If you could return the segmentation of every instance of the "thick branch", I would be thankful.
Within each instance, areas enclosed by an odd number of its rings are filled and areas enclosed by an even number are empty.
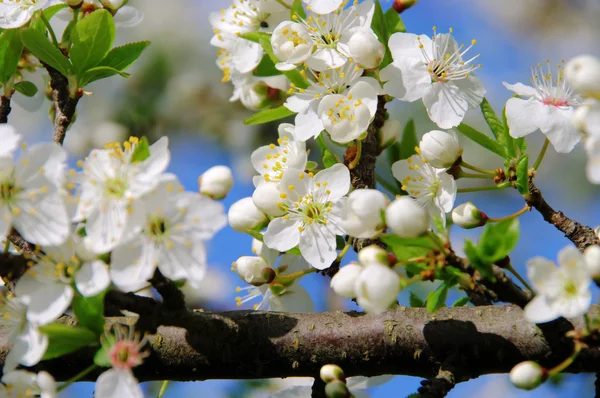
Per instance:
[[[581,250],[591,245],[599,244],[600,240],[592,228],[583,225],[578,222],[571,219],[565,215],[560,211],[555,211],[544,199],[540,190],[531,181],[530,186],[530,193],[526,198],[527,203],[536,209],[543,216],[544,220],[553,225],[559,230]]]
[[[8,122],[8,116],[10,113],[12,109],[10,105],[10,98],[7,97],[3,95],[1,96],[0,97],[0,124],[4,124]]]
[[[548,368],[561,362],[571,350],[569,340],[564,337],[565,328],[553,327],[543,331],[525,320],[521,309],[515,306],[475,307],[443,308],[433,315],[424,309],[400,307],[380,315],[367,315],[360,313],[268,313],[256,311],[240,311],[220,313],[196,312],[180,313],[164,310],[156,314],[158,323],[162,324],[151,338],[152,355],[135,372],[140,380],[166,380],[243,379],[298,376],[315,377],[323,364],[332,363],[340,365],[347,376],[362,375],[400,374],[430,378],[440,377],[440,370],[450,357],[458,355],[457,362],[460,370],[458,382],[489,373],[507,373],[516,364],[524,360],[536,360]],[[48,370],[59,380],[66,380],[91,363],[94,350],[81,350],[69,356],[41,363],[37,368]],[[600,348],[585,349],[567,372],[596,372],[600,370]],[[7,353],[6,333],[0,336],[0,359]],[[600,316],[600,306],[592,306],[591,318]],[[553,351],[554,339],[566,350]],[[583,328],[582,321],[576,321],[577,328]]]
[[[55,114],[53,140],[62,145],[68,128],[73,121],[74,116],[77,104],[82,94],[80,89],[73,97],[70,94],[68,79],[59,72],[46,64],[46,68],[51,78],[50,84],[52,89],[52,97],[54,104]]]

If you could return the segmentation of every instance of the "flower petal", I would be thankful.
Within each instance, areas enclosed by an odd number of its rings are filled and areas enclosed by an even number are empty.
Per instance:
[[[273,220],[269,223],[267,230],[264,234],[264,243],[267,247],[284,252],[298,245],[300,238],[300,233],[298,229],[298,223],[293,220],[287,220],[281,217]]]
[[[519,138],[527,135],[537,130],[543,121],[548,115],[548,107],[544,105],[535,98],[531,98],[527,100],[516,98],[510,98],[506,104],[506,115],[507,121],[510,131],[510,135],[515,138]]]
[[[568,153],[572,151],[575,146],[581,139],[581,135],[576,129],[572,122],[572,117],[573,111],[571,108],[567,109],[562,109],[558,107],[551,106],[547,106],[547,117],[544,122],[540,127],[541,130],[550,141],[557,152],[562,153]]]
[[[77,289],[83,296],[88,297],[94,296],[100,293],[110,286],[110,277],[107,265],[102,261],[97,260],[84,263],[74,277]]]
[[[527,262],[527,276],[536,291],[542,295],[555,293],[558,275],[558,269],[554,263],[543,257],[534,257]]]
[[[325,183],[330,192],[329,197],[329,201],[335,201],[341,198],[347,194],[350,188],[350,174],[348,169],[345,165],[338,163],[330,167],[321,171],[314,176],[313,182],[322,184]]]
[[[302,255],[311,266],[320,270],[324,269],[330,266],[337,256],[336,245],[336,235],[328,230],[326,225],[313,223],[306,226],[303,232],[300,233],[300,237],[299,248]]]
[[[395,59],[393,63],[381,70],[380,74],[381,80],[386,82],[384,85],[384,92],[389,95],[393,96],[400,100],[412,102],[423,97],[431,85],[431,78],[425,63],[415,58],[404,57],[400,57]]]
[[[525,306],[524,311],[525,318],[529,321],[535,323],[545,323],[553,320],[561,316],[558,314],[549,306],[545,296],[536,296]]]
[[[525,85],[521,83],[511,84],[504,82],[503,83],[504,87],[514,92],[518,95],[521,96],[531,97],[535,97],[539,94],[538,93],[536,89],[530,86]]]
[[[94,395],[95,398],[114,398],[118,397],[127,398],[143,398],[143,393],[137,381],[130,370],[110,369],[100,375],[97,380]]]
[[[467,99],[467,95],[461,92],[459,87],[452,82],[442,83],[444,82],[437,82],[432,84],[423,97],[423,102],[427,109],[428,114],[431,120],[443,129],[448,129],[459,125],[463,119],[469,106]]]
[[[305,61],[308,67],[316,71],[323,71],[329,69],[334,69],[342,67],[347,61],[347,58],[341,54],[335,49],[331,48],[322,48],[324,49],[319,49],[310,57]]]

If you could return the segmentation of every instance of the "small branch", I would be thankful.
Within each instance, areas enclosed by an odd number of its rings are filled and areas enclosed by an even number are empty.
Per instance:
[[[438,373],[435,378],[424,380],[421,382],[421,386],[418,390],[421,398],[442,398],[446,397],[449,392],[456,384],[455,378],[453,373],[446,370],[441,369]]]
[[[327,398],[325,392],[325,383],[318,375],[314,380],[311,390],[311,398]]]
[[[0,96],[0,124],[4,124],[8,122],[8,116],[10,113],[12,109],[10,105],[11,101],[12,100],[8,97],[4,95]]]
[[[68,128],[72,124],[77,104],[82,94],[82,90],[80,90],[72,97],[70,92],[68,79],[55,69],[47,65],[45,65],[51,79],[50,83],[52,90],[52,98],[54,102],[55,114],[53,140],[62,145]]]
[[[157,267],[153,276],[149,281],[155,289],[156,289],[163,299],[163,304],[168,310],[179,311],[186,310],[186,307],[184,295],[174,282],[164,276]]]
[[[544,199],[540,190],[530,181],[530,194],[525,196],[527,203],[538,211],[543,216],[544,220],[553,225],[559,230],[581,250],[591,245],[595,245],[600,243],[600,241],[593,229],[569,218],[560,211],[554,210]]]

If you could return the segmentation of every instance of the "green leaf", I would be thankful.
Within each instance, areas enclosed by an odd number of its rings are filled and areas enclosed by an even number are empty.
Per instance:
[[[502,113],[502,120],[504,128],[505,134],[505,136],[506,146],[508,150],[507,154],[512,157],[516,156],[515,153],[515,140],[510,134],[510,132],[506,116],[506,106],[505,106]],[[524,140],[524,138],[520,138],[519,140]]]
[[[16,83],[14,87],[18,92],[28,97],[32,97],[38,92],[38,88],[35,85],[35,84],[29,81],[22,81],[17,83]]]
[[[464,297],[457,299],[452,305],[452,307],[461,307],[466,305],[469,301],[469,297]]]
[[[65,8],[69,7],[65,2],[60,4],[56,4],[47,8],[43,12],[44,16],[48,22],[61,10]],[[39,13],[35,13],[29,25],[32,28],[43,34],[47,33],[46,32],[46,25],[42,19],[39,15]]]
[[[263,77],[274,76],[283,74],[282,72],[276,69],[275,65],[268,55],[264,55],[261,60],[259,64],[255,69],[253,73],[254,76]]]
[[[507,156],[505,149],[499,144],[486,135],[465,124],[461,123],[457,128],[457,130],[467,137],[480,145],[485,148],[495,153],[504,158],[508,157]]]
[[[0,83],[6,85],[12,77],[16,74],[17,66],[22,54],[23,44],[20,37],[19,30],[13,30],[5,30],[0,36]]]
[[[335,154],[328,150],[325,150],[322,160],[325,168],[328,168],[338,163],[338,159]]]
[[[296,15],[303,19],[306,19],[306,13],[303,7],[302,0],[294,0],[290,12],[290,19],[295,20],[294,17]]]
[[[420,144],[417,137],[415,124],[413,118],[407,122],[407,123],[404,129],[401,140],[399,150],[400,148],[400,160],[407,159],[412,155],[416,154],[416,147]]]
[[[63,55],[61,51],[54,46],[49,40],[46,35],[31,28],[26,28],[21,31],[21,39],[25,47],[36,57],[40,60],[58,71],[65,76],[68,76],[72,66],[68,59]]]
[[[138,42],[135,42],[116,47],[110,50],[104,59],[100,60],[99,66],[105,66],[113,68],[120,71],[124,71],[134,63],[141,55],[146,48],[150,45],[150,41],[142,41]]]
[[[379,0],[375,0],[375,5],[374,12],[372,20],[371,27],[377,36],[379,40],[386,48],[386,52],[383,60],[380,67],[382,68],[388,65],[392,62],[392,58],[391,53],[388,46],[389,36],[389,32],[388,28],[386,24],[386,16],[385,16]]]
[[[149,144],[147,138],[144,136],[140,138],[138,143],[131,156],[131,163],[140,162],[146,160],[150,155]]]
[[[506,148],[506,135],[507,133],[504,127],[503,123],[497,116],[493,108],[489,103],[485,97],[480,105],[481,110],[484,117],[487,123],[499,144]],[[511,147],[507,148],[509,156],[512,150],[514,153],[514,148]]]
[[[306,170],[311,171],[316,170],[318,167],[318,163],[313,161],[308,161],[305,168]]]
[[[98,65],[107,55],[113,44],[116,34],[116,30],[112,16],[108,10],[100,9],[93,12],[79,21],[75,26],[71,34],[72,47],[70,51],[70,55],[77,77],[82,78],[85,72]]]
[[[524,155],[518,162],[516,168],[516,173],[517,179],[515,184],[518,191],[523,195],[528,194],[529,192],[529,184],[528,165],[528,161],[529,155]]]
[[[447,298],[448,292],[448,286],[444,283],[439,286],[436,290],[431,292],[427,295],[426,302],[426,307],[429,313],[434,313],[440,308],[444,306]]]
[[[477,248],[470,239],[465,239],[464,250],[471,265],[477,270],[486,278],[491,280],[495,279],[492,268],[491,264],[483,262],[480,256]]]
[[[518,218],[513,218],[496,223],[491,223],[487,224],[479,240],[477,248],[478,254],[481,260],[488,264],[493,264],[498,261],[504,259],[514,248],[518,242],[519,234],[519,223]]]
[[[83,327],[73,327],[59,323],[52,323],[39,328],[40,331],[48,336],[49,344],[42,360],[50,359],[65,355],[87,346],[98,344],[98,338],[95,333],[88,329]]]
[[[410,306],[413,307],[425,307],[425,303],[422,299],[412,292],[410,292],[409,300],[410,302]]]
[[[270,35],[266,33],[262,32],[250,32],[239,35],[239,37],[255,42],[261,45],[266,53],[270,58],[275,65],[281,61],[275,56],[272,48],[270,40]],[[295,87],[302,89],[307,88],[309,84],[306,80],[300,73],[296,68],[292,70],[283,72],[283,73],[290,81]]]
[[[401,238],[395,235],[389,234],[381,237],[381,240],[388,245],[398,260],[406,261],[412,258],[424,256],[431,252],[435,247],[432,241],[427,237],[408,239]]]
[[[111,367],[111,363],[109,355],[109,346],[107,345],[102,345],[100,349],[95,353],[94,358],[94,363],[99,366],[102,367]]]
[[[281,119],[296,114],[288,109],[283,105],[276,108],[263,110],[253,115],[246,119],[243,123],[247,125],[254,125],[261,124]]]
[[[346,242],[343,236],[337,235],[336,236],[336,250],[343,250],[346,245]]]
[[[385,18],[387,30],[389,36],[399,32],[406,33],[406,27],[400,15],[393,8],[389,8],[385,14]]]
[[[103,292],[98,295],[90,297],[85,297],[78,295],[73,299],[72,306],[80,326],[82,326],[94,332],[97,336],[101,336],[104,332],[105,319],[103,315],[104,311],[104,297],[106,292]]]
[[[80,87],[84,87],[94,81],[116,75],[119,75],[126,78],[130,77],[130,74],[118,70],[107,66],[99,66],[88,69],[80,79],[78,83]]]

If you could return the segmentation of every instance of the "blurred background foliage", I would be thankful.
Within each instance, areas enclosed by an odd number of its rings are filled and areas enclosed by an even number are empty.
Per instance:
[[[187,189],[196,189],[196,178],[213,164],[226,164],[234,168],[237,184],[225,202],[226,206],[252,193],[250,178],[253,172],[249,159],[252,149],[276,139],[276,124],[245,126],[241,121],[252,114],[238,103],[230,103],[231,85],[221,83],[222,74],[216,66],[216,49],[208,45],[212,32],[207,15],[229,5],[229,0],[181,0],[165,2],[156,0],[130,0],[131,4],[146,14],[141,24],[131,29],[119,28],[117,40],[121,43],[137,40],[151,40],[152,44],[132,69],[130,79],[115,77],[89,86],[90,93],[80,101],[75,125],[69,131],[65,144],[75,160],[83,156],[92,148],[133,135],[147,135],[152,141],[167,134],[171,139],[172,163],[170,170],[178,175]],[[530,66],[549,58],[554,63],[582,53],[600,54],[600,0],[423,0],[402,15],[409,32],[430,34],[433,25],[441,32],[452,26],[459,43],[478,41],[474,51],[480,52],[483,67],[477,72],[488,91],[487,97],[499,112],[511,94],[501,86],[502,81],[528,83]],[[571,153],[560,156],[550,151],[537,177],[537,182],[553,205],[572,217],[592,226],[600,224],[598,188],[587,183],[584,173],[585,158],[580,147]],[[199,291],[186,291],[190,307],[220,310],[234,308],[236,276],[229,272],[230,263],[242,255],[250,255],[250,239],[227,228],[212,241],[209,253],[210,271],[205,284]],[[519,391],[511,386],[506,375],[484,377],[458,386],[450,396],[463,397],[548,397],[592,395],[593,379],[586,375],[569,375],[554,384],[548,383],[531,394]],[[165,397],[203,396],[212,398],[266,397],[266,389],[277,390],[286,385],[311,383],[309,379],[278,381],[211,381],[195,383],[171,383]],[[539,254],[554,259],[558,250],[569,242],[544,222],[539,214],[531,213],[521,217],[522,239],[512,257],[521,272],[527,259]],[[43,99],[41,95],[34,99],[18,101],[9,119],[30,141],[47,140],[52,131],[46,113],[50,103],[46,100],[40,109],[32,113]],[[492,196],[488,194],[458,195],[457,204],[471,200],[492,217],[504,216],[522,207],[522,200],[515,191]],[[312,274],[301,283],[312,293],[318,310],[357,309],[352,303],[329,294],[327,279]],[[404,123],[413,118],[420,135],[434,128],[421,103],[394,103],[389,108],[391,117]],[[401,397],[416,391],[420,379],[401,376],[382,386],[370,389],[371,397]],[[501,161],[467,144],[464,152],[467,161],[491,168],[499,166]],[[452,235],[454,245],[460,253],[464,237],[476,238],[480,232],[454,229]],[[82,383],[66,390],[67,396],[91,396],[92,383]],[[485,130],[482,116],[471,110],[465,122]],[[541,134],[534,134],[529,143],[530,153],[536,156],[543,141]],[[424,284],[412,291],[422,297],[436,286]],[[156,396],[160,383],[146,383],[148,396]],[[408,292],[401,293],[401,303],[408,304]],[[391,1],[382,1],[384,8],[389,8]],[[42,85],[43,79],[38,75],[34,80]],[[388,166],[382,158],[381,169]]]

